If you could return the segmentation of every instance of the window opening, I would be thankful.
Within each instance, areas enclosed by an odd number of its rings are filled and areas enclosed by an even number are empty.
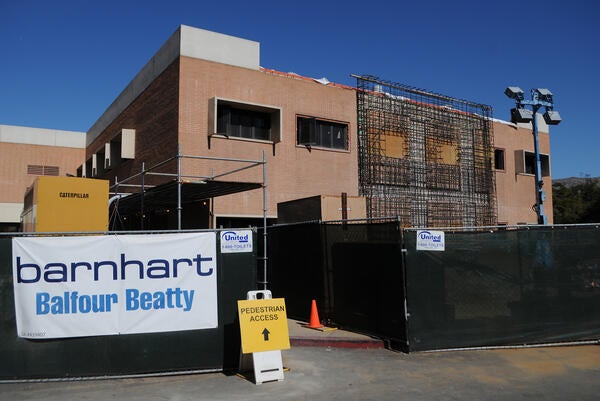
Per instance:
[[[271,114],[257,111],[236,108],[229,106],[218,107],[217,133],[222,135],[236,137],[260,140],[270,140],[271,128]]]
[[[327,148],[348,150],[348,125],[314,118],[297,117],[297,144]]]
[[[505,170],[505,154],[504,149],[495,149],[494,152],[494,166],[496,170]]]

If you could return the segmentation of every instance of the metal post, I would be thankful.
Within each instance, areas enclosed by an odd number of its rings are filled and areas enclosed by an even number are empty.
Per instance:
[[[145,227],[144,222],[145,213],[144,206],[145,186],[145,162],[142,162],[142,166],[141,185],[141,202],[140,200],[141,214],[140,218],[141,220],[141,230],[143,231]]]
[[[209,228],[215,228],[216,226],[216,219],[214,213],[214,197],[210,197],[210,201],[209,220],[210,218]],[[214,178],[214,168],[211,167],[211,171],[210,178],[212,181]]]
[[[178,224],[177,229],[181,231],[181,213],[182,209],[181,202],[181,185],[182,187],[181,178],[181,156],[180,145],[178,145],[177,160],[177,189],[178,193],[177,204]]]
[[[547,217],[544,212],[544,208],[543,204],[545,199],[545,194],[543,190],[543,184],[540,153],[539,148],[537,116],[537,111],[539,110],[539,106],[534,106],[533,111],[532,130],[534,138],[535,166],[535,176],[536,198],[536,210],[538,217],[538,224],[547,224]]]
[[[263,173],[263,290],[267,289],[267,232],[267,203],[266,180],[266,158],[264,149],[262,153]]]
[[[110,226],[109,230],[115,231],[115,227],[116,225],[115,221],[119,215],[118,206],[119,208],[119,198],[117,198],[116,203],[115,207],[114,205],[112,216],[114,216],[113,219],[112,229]],[[115,192],[116,196],[120,197],[119,190],[119,185],[118,176],[115,176]],[[110,215],[109,217],[109,225],[110,223]],[[110,214],[110,209],[109,212]]]

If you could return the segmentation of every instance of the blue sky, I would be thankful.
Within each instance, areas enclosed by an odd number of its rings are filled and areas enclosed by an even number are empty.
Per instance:
[[[0,124],[83,131],[89,128],[180,24],[193,26],[261,42],[261,66],[351,85],[356,84],[349,74],[365,74],[492,106],[494,118],[507,120],[514,103],[503,94],[505,86],[518,85],[528,93],[530,88],[547,87],[554,93],[555,105],[564,122],[551,130],[552,174],[554,178],[589,175],[600,176],[600,133],[598,129],[600,111],[600,74],[600,3],[595,1],[462,1],[311,1],[164,1],[146,0],[62,1],[0,0]]]

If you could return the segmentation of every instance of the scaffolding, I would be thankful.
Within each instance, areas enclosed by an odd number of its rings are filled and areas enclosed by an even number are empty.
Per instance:
[[[429,227],[490,226],[497,224],[493,153],[492,108],[488,106],[437,94],[368,76],[352,76],[357,79],[359,178],[360,193],[367,198],[367,213],[369,218],[381,218],[397,216],[405,227]]]

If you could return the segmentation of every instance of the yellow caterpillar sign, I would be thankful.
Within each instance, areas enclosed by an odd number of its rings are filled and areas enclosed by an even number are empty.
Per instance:
[[[282,297],[273,299],[247,300],[238,300],[238,312],[239,316],[242,347],[242,351],[244,354],[257,352],[286,349],[290,348],[285,301]]]
[[[37,178],[30,190],[25,195],[23,218],[23,231],[32,232],[105,231],[108,227],[108,180],[102,180],[73,177],[42,176]]]

